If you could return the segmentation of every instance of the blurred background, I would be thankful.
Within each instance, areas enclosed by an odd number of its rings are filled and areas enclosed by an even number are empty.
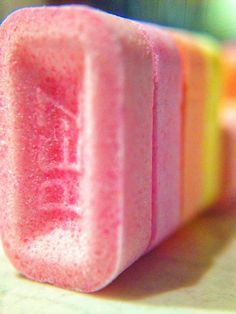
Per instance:
[[[221,40],[236,39],[236,0],[86,0],[82,1],[58,0],[0,0],[0,19],[3,20],[9,13],[18,8],[26,6],[62,4],[83,3],[99,8],[109,12],[134,19],[149,21],[165,25],[183,28],[203,32],[207,32]]]

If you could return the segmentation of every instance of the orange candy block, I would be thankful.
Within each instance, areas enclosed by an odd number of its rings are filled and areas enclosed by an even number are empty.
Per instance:
[[[225,97],[228,98],[235,98],[235,106],[236,104],[236,42],[232,43],[230,43],[224,46],[224,66],[225,86],[224,84],[225,90]]]
[[[184,71],[184,86],[183,109],[184,122],[183,123],[183,135],[184,139],[183,152],[183,171],[184,175],[183,184],[183,220],[185,221],[192,217],[200,208],[203,192],[203,174],[202,170],[203,148],[204,115],[207,87],[206,59],[200,45],[198,43],[195,38],[186,33],[174,33],[174,37],[177,45],[180,52]]]

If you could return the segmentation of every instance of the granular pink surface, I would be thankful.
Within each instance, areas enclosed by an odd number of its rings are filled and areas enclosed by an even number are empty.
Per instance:
[[[15,267],[23,274],[32,279],[86,292],[98,290],[107,284],[145,252],[151,240],[152,224],[152,157],[154,77],[152,48],[146,34],[136,23],[115,17],[84,7],[61,7],[22,9],[9,17],[2,25],[0,37],[2,45],[0,61],[1,71],[0,93],[1,107],[1,190],[1,232],[5,250]]]

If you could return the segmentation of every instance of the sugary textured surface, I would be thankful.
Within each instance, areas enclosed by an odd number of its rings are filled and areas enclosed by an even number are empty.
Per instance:
[[[106,288],[95,294],[73,293],[47,285],[43,285],[27,280],[21,276],[17,276],[10,264],[2,254],[0,245],[0,313],[7,314],[85,314],[167,314],[234,314],[236,310],[236,211],[234,206],[230,211],[225,207],[221,210],[213,210],[202,215],[193,222],[180,230],[173,236],[144,257],[140,259]]]
[[[84,7],[69,6],[60,8],[35,8],[20,10],[9,17],[3,24],[1,30],[1,113],[1,225],[4,248],[15,267],[26,276],[36,280],[83,291],[94,291],[106,285],[145,251],[150,241],[151,235],[152,134],[152,101],[153,95],[152,72],[152,56],[145,36],[135,23],[121,19]]]
[[[164,32],[158,28],[150,25],[145,25],[145,29],[149,38],[153,56],[154,86],[153,123],[153,175],[152,198],[153,221],[152,238],[150,244],[149,249],[157,244],[176,230],[181,223],[181,172],[182,138],[181,129],[183,116],[181,111],[182,93],[182,70],[179,53],[172,37],[166,32]]]
[[[136,260],[173,232],[182,224],[200,210],[212,204],[219,195],[220,177],[220,158],[219,113],[221,65],[218,46],[206,38],[182,33],[174,36],[169,30],[120,18],[83,6],[65,6],[23,9],[13,14],[4,22],[0,30],[0,198],[0,229],[5,251],[17,270],[26,276],[35,280],[86,292],[96,291],[109,283]]]
[[[189,34],[190,33],[179,32],[172,30],[171,33],[173,35],[181,55],[184,75],[184,83],[183,114],[184,119],[183,126],[183,141],[184,145],[183,152],[183,185],[182,220],[187,221],[201,209],[201,204],[203,196],[203,173],[202,169],[203,149],[203,141],[205,121],[204,117],[206,104],[206,96],[208,92],[207,85],[207,65],[204,51],[194,37]]]

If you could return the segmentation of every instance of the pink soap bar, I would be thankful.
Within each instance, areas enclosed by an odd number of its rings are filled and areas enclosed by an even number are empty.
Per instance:
[[[180,106],[181,92],[181,73],[179,57],[171,39],[163,30],[120,18],[81,6],[33,8],[21,10],[10,16],[1,26],[0,85],[0,122],[2,127],[0,131],[1,231],[5,251],[18,271],[30,278],[81,291],[90,292],[100,289],[109,283],[138,258],[176,229],[180,218],[180,180],[181,116]]]

